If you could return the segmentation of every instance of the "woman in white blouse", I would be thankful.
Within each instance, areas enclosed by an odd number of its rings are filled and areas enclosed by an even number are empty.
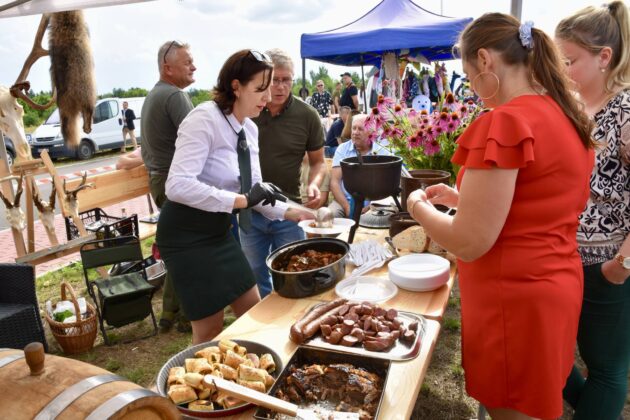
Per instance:
[[[231,213],[240,210],[239,220],[243,229],[248,224],[250,208],[272,219],[288,219],[297,221],[313,217],[309,214],[290,209],[281,201],[275,205],[279,190],[271,184],[262,182],[258,156],[258,130],[250,118],[257,116],[269,100],[273,68],[271,61],[265,54],[249,50],[243,50],[235,53],[224,63],[213,91],[214,100],[198,105],[184,120],[179,127],[176,149],[166,184],[167,203],[162,207],[157,233],[157,240],[162,256],[173,279],[175,289],[187,318],[191,320],[194,344],[209,341],[222,331],[223,310],[229,304],[238,317],[260,300],[253,273],[239,245],[230,231]]]

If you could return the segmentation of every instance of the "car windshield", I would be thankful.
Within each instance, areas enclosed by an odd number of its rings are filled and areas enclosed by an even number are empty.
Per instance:
[[[59,110],[57,109],[56,108],[50,116],[49,116],[45,122],[45,124],[52,125],[56,124],[60,124],[59,115]]]

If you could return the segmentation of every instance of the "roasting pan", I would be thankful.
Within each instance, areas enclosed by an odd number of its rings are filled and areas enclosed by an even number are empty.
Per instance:
[[[363,368],[369,372],[377,374],[382,379],[382,386],[374,419],[378,418],[386,386],[391,363],[389,360],[339,352],[338,351],[304,347],[300,346],[294,353],[289,361],[288,361],[268,394],[275,397],[279,388],[285,383],[287,378],[290,374],[291,366],[301,367],[310,364],[327,364],[348,363],[357,368]],[[276,413],[265,408],[259,407],[255,413],[254,418],[261,420],[271,419],[275,418]],[[319,405],[330,410],[331,406],[325,402],[316,404],[304,405],[300,405],[300,408],[311,409],[316,409]]]

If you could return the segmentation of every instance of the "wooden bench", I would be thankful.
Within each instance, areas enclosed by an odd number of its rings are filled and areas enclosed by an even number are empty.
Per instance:
[[[128,170],[117,170],[110,172],[88,176],[87,182],[92,183],[95,187],[84,189],[78,194],[79,212],[97,208],[101,208],[116,204],[138,197],[145,196],[150,193],[148,173],[144,165]],[[139,235],[141,240],[155,235],[157,227],[157,223],[149,223],[139,222]],[[82,179],[75,179],[66,183],[66,188],[71,189],[77,187],[80,183]]]

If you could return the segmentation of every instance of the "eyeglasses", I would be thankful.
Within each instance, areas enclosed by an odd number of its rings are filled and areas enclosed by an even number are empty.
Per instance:
[[[257,61],[262,62],[272,63],[272,61],[270,57],[265,53],[260,52],[255,50],[249,50],[249,52]]]
[[[277,78],[273,78],[272,81],[272,85],[283,85],[289,87],[291,87],[293,83],[293,79],[288,77],[284,78],[280,78],[282,79]]]
[[[173,40],[168,47],[165,52],[163,58],[164,63],[166,63],[166,58],[170,50],[173,46],[174,45],[176,45],[177,48],[179,48],[183,47],[183,44],[176,40]]]
[[[324,85],[322,84],[319,84],[315,86],[319,87],[324,87]]]

